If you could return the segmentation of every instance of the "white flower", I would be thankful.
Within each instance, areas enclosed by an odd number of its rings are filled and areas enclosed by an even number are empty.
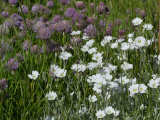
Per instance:
[[[129,92],[130,90],[131,95],[135,95],[134,94],[139,92],[139,84],[134,84],[129,87]]]
[[[49,116],[45,116],[47,117],[43,118],[43,120],[55,120],[54,117]]]
[[[89,98],[88,98],[90,102],[94,102],[97,101],[97,97],[95,95],[91,96],[90,94]]]
[[[147,40],[145,44],[145,46],[147,46],[151,45],[151,40]]]
[[[46,94],[46,96],[48,99],[49,100],[54,100],[57,96],[57,94],[55,92],[51,91],[50,92]]]
[[[70,92],[70,96],[73,96],[74,92],[72,92],[71,94]]]
[[[147,86],[143,84],[139,84],[139,92],[141,93],[145,93],[147,89]]]
[[[113,113],[115,117],[119,115],[119,110],[115,110],[115,112]]]
[[[102,61],[102,53],[97,53],[93,54],[93,55],[92,59],[98,61],[96,62],[101,61]]]
[[[97,52],[97,48],[95,47],[94,47],[88,50],[89,55],[90,54],[96,53]]]
[[[133,41],[132,37],[131,39],[130,37],[128,40],[129,43],[132,43]]]
[[[118,38],[118,43],[120,43],[124,41],[124,39],[120,38],[119,40]]]
[[[130,64],[126,62],[124,62],[121,66],[122,69],[125,70],[125,71],[133,68],[133,64]]]
[[[136,27],[136,25],[140,25],[141,24],[143,20],[137,17],[136,18],[132,20],[132,22]]]
[[[82,114],[86,113],[87,112],[87,108],[85,107],[81,108],[80,107],[79,113]]]
[[[116,43],[112,43],[111,46],[112,49],[117,48],[118,48],[118,42],[114,42]]]
[[[101,46],[105,47],[104,46],[106,45],[107,41],[106,40],[102,40],[101,42]]]
[[[36,80],[37,78],[40,74],[39,75],[38,71],[32,71],[32,74],[30,74],[27,76],[31,79]]]
[[[108,43],[113,39],[112,36],[105,36],[103,40],[107,41],[105,42]]]
[[[64,60],[66,60],[73,55],[67,52],[61,52],[61,53],[59,57]]]
[[[139,46],[137,47],[141,47],[145,46],[146,40],[143,36],[140,36],[136,38],[135,41],[135,45]]]
[[[82,39],[87,40],[90,38],[85,34],[84,34],[82,38]]]
[[[129,78],[128,80],[126,76],[123,76],[119,78],[119,83],[123,84],[127,84],[129,82]]]
[[[122,87],[117,86],[119,87],[113,87],[112,92],[115,93],[122,93]],[[125,90],[126,89],[123,89],[123,93]]]
[[[105,110],[106,114],[110,114],[115,113],[115,111],[113,107],[109,106],[105,108]]]
[[[121,50],[128,50],[130,46],[129,43],[125,42],[124,41],[121,45]]]
[[[134,32],[129,34],[128,33],[127,37],[132,38],[134,37]]]
[[[111,88],[118,87],[118,84],[115,82],[108,82],[108,84],[109,86],[107,87]]]
[[[82,32],[80,31],[73,31],[73,32],[69,34],[73,35],[78,35]]]
[[[108,68],[112,71],[116,70],[117,68],[118,67],[113,65],[109,63],[108,64]]]
[[[93,40],[90,40],[87,42],[86,43],[87,46],[90,47],[92,46],[95,41],[96,40],[91,39]]]
[[[105,117],[106,114],[104,110],[99,110],[99,112],[98,110],[96,114],[97,118],[101,118]]]
[[[56,77],[60,77],[61,78],[66,76],[66,74],[67,70],[63,69],[59,69],[61,68],[57,69],[57,71],[55,73]]]
[[[85,46],[82,46],[81,50],[84,52],[86,52],[90,49],[89,48],[87,45],[83,45]]]
[[[160,81],[156,80],[151,79],[148,84],[149,87],[153,88],[157,88],[159,86],[159,82]]]
[[[143,28],[147,30],[152,30],[153,27],[152,24],[145,24],[144,23]]]
[[[86,69],[86,65],[80,64],[73,64],[71,68],[73,70],[79,72],[84,72]]]

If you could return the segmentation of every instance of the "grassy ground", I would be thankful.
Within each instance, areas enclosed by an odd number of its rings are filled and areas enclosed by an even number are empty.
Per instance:
[[[19,36],[21,31],[18,27],[13,26],[9,29],[9,33],[4,35],[1,32],[0,41],[4,40],[6,44],[13,47],[12,50],[9,50],[1,44],[1,50],[4,49],[1,53],[0,71],[0,77],[1,79],[5,78],[8,82],[8,86],[6,90],[1,90],[0,97],[1,95],[0,104],[0,115],[2,120],[34,120],[45,119],[44,116],[50,116],[57,120],[93,120],[98,119],[97,114],[99,110],[105,110],[107,106],[112,106],[114,110],[112,114],[105,112],[105,117],[100,118],[106,120],[150,120],[156,120],[160,119],[159,114],[160,102],[159,87],[153,88],[148,85],[149,81],[152,79],[159,79],[159,62],[158,57],[154,57],[154,55],[158,55],[158,42],[155,41],[158,39],[158,25],[159,15],[158,0],[146,0],[144,3],[143,0],[107,0],[97,1],[90,0],[84,1],[87,9],[86,16],[92,16],[94,13],[97,18],[95,25],[98,26],[100,20],[105,20],[106,24],[103,31],[98,33],[100,34],[87,40],[82,40],[82,44],[80,46],[72,45],[73,49],[67,49],[65,50],[73,55],[67,60],[63,60],[59,57],[62,51],[61,52],[43,53],[39,54],[30,52],[32,50],[24,51],[22,46],[24,41],[27,40],[34,45],[43,46],[47,41],[35,37],[36,33],[30,28],[26,28],[26,35],[21,38]],[[8,3],[1,2],[0,7],[0,11],[8,11],[9,15],[17,12],[23,19],[28,19],[32,20],[36,17],[45,17],[49,20],[53,19],[54,15],[59,14],[63,16],[67,8],[75,6],[76,1],[71,0],[71,5],[62,5],[57,2],[54,2],[54,6],[50,8],[51,12],[50,14],[41,14],[33,15],[30,10],[31,10],[32,6],[39,3],[46,6],[47,0],[21,0],[14,6]],[[95,41],[92,47],[96,47],[98,52],[102,53],[103,59],[102,58],[103,66],[98,66],[92,70],[87,69],[83,72],[76,72],[71,69],[72,65],[80,61],[86,66],[90,62],[96,62],[93,58],[94,55],[82,51],[81,48],[91,39],[94,39]],[[111,44],[117,42],[119,35],[118,31],[123,29],[125,29],[124,37],[125,36],[124,42],[128,42],[128,37],[126,36],[134,31],[134,37],[131,39],[135,40],[138,36],[142,36],[146,38],[146,40],[154,40],[151,45],[142,47],[135,49],[121,50],[121,43],[118,44],[118,48],[114,49],[111,48]],[[99,93],[94,90],[94,86],[95,82],[90,83],[86,81],[93,75],[101,74],[100,70],[104,70],[106,66],[109,70],[109,64],[116,65],[118,69],[102,74],[106,75],[105,80],[108,83],[98,83],[103,85],[96,89],[103,90]],[[63,46],[68,46],[70,43],[71,35],[56,32],[49,38]],[[144,94],[139,92],[132,96],[130,95],[131,91],[129,89],[131,85],[131,81],[136,78],[136,84],[144,84],[147,88]],[[8,71],[7,63],[10,58],[15,57],[15,61],[20,58],[14,56],[20,52],[24,60],[19,62],[18,69]],[[66,76],[60,77],[50,76],[49,72],[52,64],[58,65],[62,69],[67,70]],[[113,23],[112,36],[116,38],[104,46],[100,44],[106,34],[106,30],[111,21]],[[103,14],[101,15],[97,13],[96,8],[100,2],[104,2],[106,6],[108,6],[110,13],[109,15]],[[130,25],[131,21],[137,17],[143,19],[142,24],[136,28]],[[17,11],[21,3],[28,6],[29,13],[25,14]],[[40,74],[36,80],[32,80],[28,76],[34,69]],[[54,100],[48,100],[46,96],[50,91],[54,91],[58,96]],[[124,62],[132,64],[133,68],[129,70],[123,70],[121,67]],[[153,28],[151,31],[143,30],[143,24],[152,24]],[[145,11],[145,18],[142,18],[142,14],[136,14],[135,9],[138,8]],[[88,100],[90,95],[95,95],[97,99],[94,103]],[[117,83],[117,89],[120,88],[120,92],[113,92],[112,84],[115,85]],[[130,82],[122,83],[121,77],[126,76]],[[11,19],[1,17],[0,20],[0,24],[3,24],[7,20]],[[121,19],[121,25],[116,25],[114,24],[116,19]],[[94,10],[90,8],[90,3],[95,2]],[[120,60],[117,57],[117,53],[121,58],[124,54],[127,57]],[[73,24],[72,31],[79,31]],[[81,34],[76,36],[83,37],[83,30],[81,30]],[[116,110],[119,111],[119,115],[115,115]],[[130,9],[130,15],[126,11]],[[108,80],[110,76],[112,76],[112,80]],[[97,77],[97,81],[102,78]],[[121,81],[116,82],[117,78]],[[65,18],[66,20],[70,20],[70,18]],[[151,75],[156,75],[156,78],[155,78]],[[73,92],[75,93],[73,95],[69,94]],[[63,7],[63,11],[59,10]],[[86,107],[86,111],[82,110]],[[127,19],[127,24],[124,20]],[[155,83],[159,85],[159,82]],[[142,103],[145,107],[142,107]]]

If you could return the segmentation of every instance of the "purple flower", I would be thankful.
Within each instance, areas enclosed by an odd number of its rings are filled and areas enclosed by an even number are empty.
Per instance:
[[[52,52],[57,52],[61,51],[60,46],[61,45],[55,42],[52,41],[54,40],[47,40],[47,44],[46,42],[47,48],[46,46],[47,50],[48,51],[51,53]]]
[[[4,11],[1,13],[1,17],[3,17],[7,18],[9,15],[9,13]]]
[[[4,35],[9,32],[9,30],[6,24],[2,24],[1,26],[0,24],[0,34]]]
[[[106,31],[106,35],[111,35],[112,33],[112,28],[109,26],[108,26]]]
[[[125,34],[125,30],[119,30],[119,35],[121,36]]]
[[[90,5],[92,10],[93,8],[94,10],[94,3],[92,3]]]
[[[15,0],[9,0],[9,3],[14,4],[15,4],[19,1]]]
[[[81,20],[81,21],[76,22],[76,27],[79,29],[84,29],[86,27],[87,23],[85,21]]]
[[[82,12],[82,14],[87,12],[87,8],[83,8],[85,9],[82,9],[81,14]]]
[[[53,7],[54,6],[54,2],[52,1],[48,1],[47,4],[48,7]]]
[[[131,14],[131,10],[129,9],[128,8],[126,12],[128,13],[126,14]]]
[[[18,11],[20,12],[27,13],[28,11],[28,7],[25,5],[21,5],[21,9],[19,6]],[[22,8],[22,12],[21,10]]]
[[[6,79],[1,79],[0,82],[0,90],[4,90],[8,87],[8,83]]]
[[[104,6],[105,8],[105,3],[103,2],[101,2],[100,1],[99,6]]]
[[[38,32],[38,38],[42,40],[47,39],[51,37],[52,33],[51,29],[48,27],[44,28],[41,28]]]
[[[34,32],[38,32],[41,28],[46,28],[46,26],[44,22],[39,21],[37,22],[36,23],[33,27]]]
[[[77,1],[76,4],[76,8],[79,9],[84,9],[85,7],[85,3],[82,1]]]
[[[57,25],[57,29],[56,27],[57,32],[61,32],[61,33],[65,32],[66,33],[70,33],[71,31],[71,25],[69,21],[65,20],[62,20],[64,21],[60,21]]]
[[[84,33],[88,34],[87,35],[87,36],[92,37],[94,37],[98,35],[98,31],[96,27],[94,25],[90,24],[84,29]]]
[[[140,14],[144,20],[145,16],[145,11],[142,10],[141,9]]]
[[[63,17],[60,15],[55,15],[52,21],[54,23],[58,23],[58,22],[63,20]]]
[[[70,4],[70,0],[59,0],[59,3],[65,5],[69,5]]]
[[[23,43],[23,49],[24,51],[28,51],[29,47],[31,47],[32,43],[29,44],[29,41],[25,40]]]
[[[26,24],[24,22],[21,22],[21,24],[19,28],[19,29],[24,30],[25,30],[28,28],[29,29],[30,29],[32,25],[33,25],[31,20],[26,19]],[[26,29],[26,25],[27,25],[27,27]]]
[[[81,45],[82,41],[83,40],[79,37],[73,37],[70,39],[70,43],[73,45],[79,45],[77,46]]]
[[[68,19],[68,17],[72,17],[76,12],[76,9],[74,8],[68,8],[64,14],[66,18],[67,17]]]
[[[57,31],[57,27],[58,23],[54,23],[56,24],[52,24],[49,26],[52,32],[53,32]]]
[[[106,22],[102,20],[101,19],[99,24],[100,26],[101,27],[103,28],[106,27]]]
[[[73,15],[72,20],[73,23],[77,21],[81,21],[84,17],[84,15],[77,12]]]
[[[115,23],[113,23],[117,26],[121,25],[121,19],[116,19]]]
[[[24,59],[23,55],[21,54],[23,53],[17,53],[16,56],[18,58],[18,62],[20,60],[21,61],[25,60]]]
[[[31,53],[37,53],[39,48],[38,49],[38,45],[35,45],[31,47]]]
[[[8,69],[8,71],[13,70],[14,70],[18,69],[19,65],[18,61],[13,58],[10,58],[8,61],[7,65]]]
[[[39,5],[34,5],[31,10],[33,12],[31,13],[37,14],[40,10],[40,9]]]
[[[104,13],[105,11],[105,7],[104,6],[100,6],[100,5],[96,7],[97,12],[100,14]]]
[[[16,26],[20,26],[20,25],[23,20],[21,16],[20,16],[16,13],[15,13],[10,16],[10,17],[12,21],[12,23]]]

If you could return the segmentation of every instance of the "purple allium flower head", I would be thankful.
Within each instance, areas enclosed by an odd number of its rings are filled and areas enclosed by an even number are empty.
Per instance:
[[[4,11],[1,13],[1,17],[3,17],[7,18],[9,15],[9,13]]]
[[[69,5],[70,4],[70,0],[59,0],[58,2],[61,4],[65,5]]]
[[[125,30],[120,30],[118,31],[120,36],[124,35],[125,34]]]
[[[101,27],[103,28],[106,27],[106,22],[102,20],[101,19],[99,24],[100,26]]]
[[[33,12],[31,13],[37,14],[40,10],[40,9],[39,5],[34,5],[31,10]]]
[[[41,28],[46,28],[46,26],[44,22],[39,21],[37,22],[36,23],[33,27],[34,32],[38,32]]]
[[[52,21],[54,23],[58,23],[58,22],[63,20],[63,17],[60,15],[55,15]]]
[[[41,28],[38,32],[38,38],[42,40],[47,39],[51,37],[52,33],[51,29],[48,27],[44,28]]]
[[[125,39],[125,36],[123,35],[119,35],[119,37],[117,38],[121,39]]]
[[[87,21],[89,24],[94,24],[95,21],[93,17],[89,17],[88,16]]]
[[[75,23],[76,21],[80,21],[83,20],[84,16],[84,15],[77,12],[73,15],[72,20],[72,22]]]
[[[2,45],[2,50],[3,52],[7,51],[11,51],[10,52],[14,49],[13,48],[8,42],[4,42],[4,40],[2,40],[1,47]]]
[[[46,8],[44,8],[43,11],[44,14],[48,14],[51,13],[50,9]]]
[[[85,7],[85,3],[82,1],[77,1],[76,4],[76,8],[79,9],[84,9]]]
[[[105,7],[106,6],[104,2],[100,2],[99,5],[100,6],[104,6]]]
[[[27,41],[26,39],[23,43],[23,49],[24,51],[28,51],[29,47],[31,47],[32,43],[29,43],[28,39]]]
[[[144,20],[145,17],[145,12],[146,11],[142,10],[141,9],[140,14]]]
[[[96,7],[97,12],[100,14],[104,13],[105,11],[105,7],[104,6],[100,6],[100,5]]]
[[[49,26],[52,32],[54,32],[58,29],[57,28],[58,23],[54,23],[56,24],[52,24]]]
[[[39,48],[38,49],[38,45],[35,45],[31,47],[31,53],[37,53]]]
[[[68,8],[64,14],[65,14],[65,17],[68,17],[66,18],[71,17],[76,13],[76,9],[71,7],[69,8]]]
[[[23,18],[16,13],[15,13],[10,16],[10,17],[12,21],[12,23],[16,26],[20,26],[20,25],[23,20]]]
[[[61,45],[57,43],[52,40],[47,40],[47,44],[46,42],[47,47],[45,48],[49,48],[47,50],[49,49],[50,54],[52,52],[60,52],[61,51],[60,46]]]
[[[71,31],[71,25],[69,21],[66,20],[60,21],[57,26],[57,30],[56,28],[57,32],[61,32],[61,33],[65,32],[66,33],[70,33]]]
[[[1,79],[0,82],[0,90],[4,90],[8,87],[8,83],[6,79]]]
[[[79,45],[77,46],[81,45],[82,41],[83,40],[79,37],[73,37],[70,39],[70,43],[73,45]]]
[[[19,28],[19,29],[24,30],[25,30],[28,28],[29,30],[32,26],[33,25],[31,20],[26,19],[26,24],[24,22],[21,22],[21,24]],[[27,27],[26,29],[26,25],[27,25]]]
[[[84,29],[86,27],[87,23],[85,21],[81,20],[81,21],[76,22],[76,27],[79,29]]]
[[[87,8],[83,8],[85,9],[82,9],[81,14],[82,12],[82,14],[87,12]]]
[[[94,25],[90,24],[84,29],[84,32],[87,36],[92,37],[94,37],[98,35],[98,31],[96,27]]]
[[[93,8],[94,10],[94,3],[92,3],[90,5],[92,10]]]
[[[108,26],[106,31],[106,35],[111,35],[112,33],[112,28],[109,26]]]
[[[25,5],[21,5],[21,9],[19,6],[18,11],[20,12],[27,13],[28,11],[28,7]],[[21,10],[22,8],[22,12]]]
[[[10,58],[8,61],[7,65],[8,69],[8,71],[13,70],[14,70],[18,69],[19,65],[18,61],[13,58]]]
[[[9,0],[9,3],[14,4],[15,4],[19,1],[15,0]]]
[[[53,7],[54,6],[54,2],[52,1],[48,1],[47,4],[48,7]]]

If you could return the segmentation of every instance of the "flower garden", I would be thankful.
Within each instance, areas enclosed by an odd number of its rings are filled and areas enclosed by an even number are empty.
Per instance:
[[[159,6],[160,2],[157,0],[109,0],[108,1],[102,0],[84,0],[80,1],[72,0],[2,0],[0,3],[0,11],[1,15],[0,20],[0,88],[0,119],[3,120],[100,120],[160,120],[160,53],[158,36],[159,30]]]

